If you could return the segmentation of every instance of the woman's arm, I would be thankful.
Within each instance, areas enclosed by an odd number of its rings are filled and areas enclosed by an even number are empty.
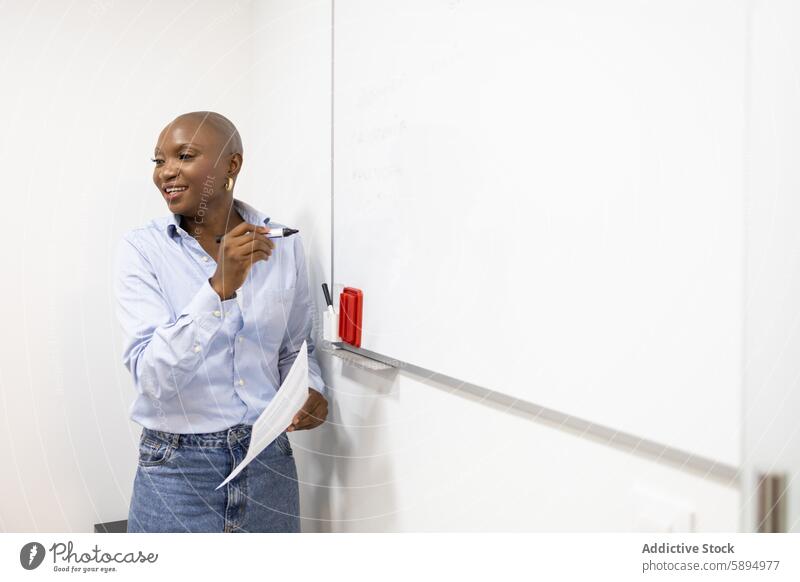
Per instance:
[[[115,285],[118,318],[125,334],[123,362],[131,373],[138,391],[159,400],[174,398],[196,374],[213,338],[223,325],[225,311],[233,318],[240,309],[235,297],[223,302],[207,280],[191,300],[176,317],[163,293],[150,262],[126,236],[120,243],[117,251]]]

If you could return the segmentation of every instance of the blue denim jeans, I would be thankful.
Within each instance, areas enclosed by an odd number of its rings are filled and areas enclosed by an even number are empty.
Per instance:
[[[299,490],[293,453],[286,433],[282,434],[253,460],[238,476],[221,489],[214,490],[247,454],[252,426],[241,424],[219,432],[195,434],[179,434],[143,429],[139,447],[139,458],[128,518],[128,532],[299,532]]]

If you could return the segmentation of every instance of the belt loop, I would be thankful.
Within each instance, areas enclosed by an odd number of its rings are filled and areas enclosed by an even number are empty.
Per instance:
[[[172,433],[171,437],[172,445],[175,449],[179,448],[180,434],[178,433]]]

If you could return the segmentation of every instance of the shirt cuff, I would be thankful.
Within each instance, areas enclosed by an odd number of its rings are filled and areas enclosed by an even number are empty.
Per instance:
[[[210,283],[206,281],[184,310],[199,327],[205,331],[211,333],[215,333],[221,327],[226,308],[230,311],[230,307],[231,301],[238,308],[235,298],[222,302],[216,291],[212,288]]]
[[[323,380],[319,375],[309,370],[309,374],[308,376],[310,387],[316,390],[322,394],[328,400],[328,389]]]

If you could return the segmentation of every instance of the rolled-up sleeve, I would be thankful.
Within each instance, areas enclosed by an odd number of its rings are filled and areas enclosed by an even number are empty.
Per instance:
[[[301,236],[298,234],[293,236],[296,277],[295,295],[287,322],[287,328],[280,348],[278,364],[281,384],[290,369],[304,340],[307,342],[309,377],[310,386],[320,392],[327,398],[329,393],[322,377],[320,366],[316,357],[315,342],[313,336],[313,309],[310,297],[307,270]]]
[[[151,264],[135,243],[126,236],[121,241],[117,249],[114,279],[117,314],[124,336],[123,363],[131,373],[138,392],[159,400],[168,400],[175,397],[196,375],[212,340],[223,325],[225,312],[240,311],[235,298],[223,302],[207,280],[199,287],[196,293],[177,316],[165,297]]]

